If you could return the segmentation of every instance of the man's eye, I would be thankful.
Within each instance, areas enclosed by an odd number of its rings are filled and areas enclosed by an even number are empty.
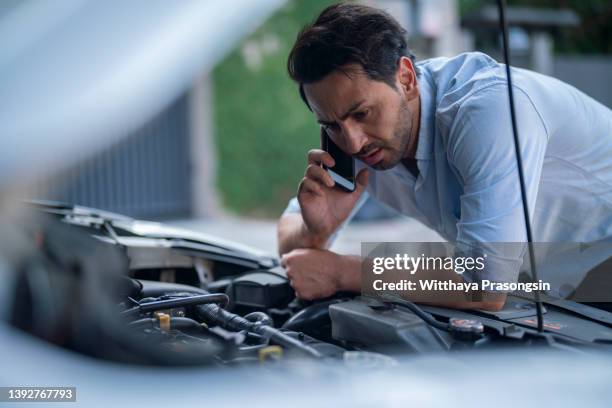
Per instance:
[[[363,120],[367,115],[367,111],[361,111],[354,113],[354,115],[353,115],[356,120]]]
[[[330,133],[335,133],[339,130],[339,126],[336,124],[329,124],[325,126],[325,130]]]

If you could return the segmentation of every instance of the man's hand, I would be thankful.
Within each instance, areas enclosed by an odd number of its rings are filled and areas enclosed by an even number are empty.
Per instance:
[[[334,187],[335,183],[333,179],[322,166],[323,164],[333,168],[334,160],[329,153],[319,149],[311,149],[308,154],[308,165],[304,176],[298,188],[297,198],[300,205],[306,235],[309,235],[315,247],[322,247],[333,233],[348,216],[367,185],[368,176],[367,169],[363,169],[356,178],[356,187],[354,192],[348,193]]]
[[[301,213],[289,214],[282,216],[278,224],[278,234],[279,254],[282,255],[294,249],[305,248],[324,249],[332,234],[347,218],[367,185],[368,177],[367,169],[363,169],[356,177],[356,188],[354,192],[350,193],[334,188],[335,182],[322,166],[334,167],[334,161],[330,154],[320,149],[313,149],[308,152],[308,166],[302,180],[299,184],[297,198],[300,205]]]
[[[358,291],[360,287],[360,260],[355,257],[340,255],[330,251],[315,249],[296,249],[282,256],[281,263],[285,269],[291,285],[294,289],[297,297],[306,300],[310,300],[329,297],[339,291]]]

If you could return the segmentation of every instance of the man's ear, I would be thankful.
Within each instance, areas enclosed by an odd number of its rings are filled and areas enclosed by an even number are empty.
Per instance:
[[[412,61],[410,58],[403,56],[400,59],[397,74],[397,79],[401,88],[401,90],[406,96],[407,100],[411,100],[418,97],[417,75]]]

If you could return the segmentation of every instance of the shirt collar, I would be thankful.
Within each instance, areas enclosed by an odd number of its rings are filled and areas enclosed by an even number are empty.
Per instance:
[[[418,82],[420,97],[420,126],[418,136],[417,150],[415,156],[416,160],[427,160],[431,158],[433,151],[433,142],[435,103],[435,91],[426,72],[421,67],[421,75],[419,75],[419,82]]]

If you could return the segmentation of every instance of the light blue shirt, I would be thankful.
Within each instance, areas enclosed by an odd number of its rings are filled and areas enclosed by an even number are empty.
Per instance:
[[[402,164],[385,171],[371,170],[366,194],[402,213],[415,218],[436,231],[446,239],[459,244],[510,242],[526,242],[526,234],[508,100],[505,67],[486,55],[475,51],[450,58],[436,58],[418,62],[421,105],[420,129],[416,157],[419,174],[416,179]],[[571,86],[553,78],[513,67],[512,74],[516,113],[533,234],[535,242],[593,242],[610,239],[612,235],[612,111]],[[547,278],[576,286],[584,275],[574,267],[564,272],[557,269]],[[515,261],[502,279],[515,281],[523,254],[518,251],[510,255]],[[601,261],[601,257],[590,254],[587,264],[582,264],[583,272]],[[285,212],[299,212],[297,200],[293,199]],[[507,253],[502,256],[506,267],[510,265]],[[358,171],[366,165],[357,160]]]

